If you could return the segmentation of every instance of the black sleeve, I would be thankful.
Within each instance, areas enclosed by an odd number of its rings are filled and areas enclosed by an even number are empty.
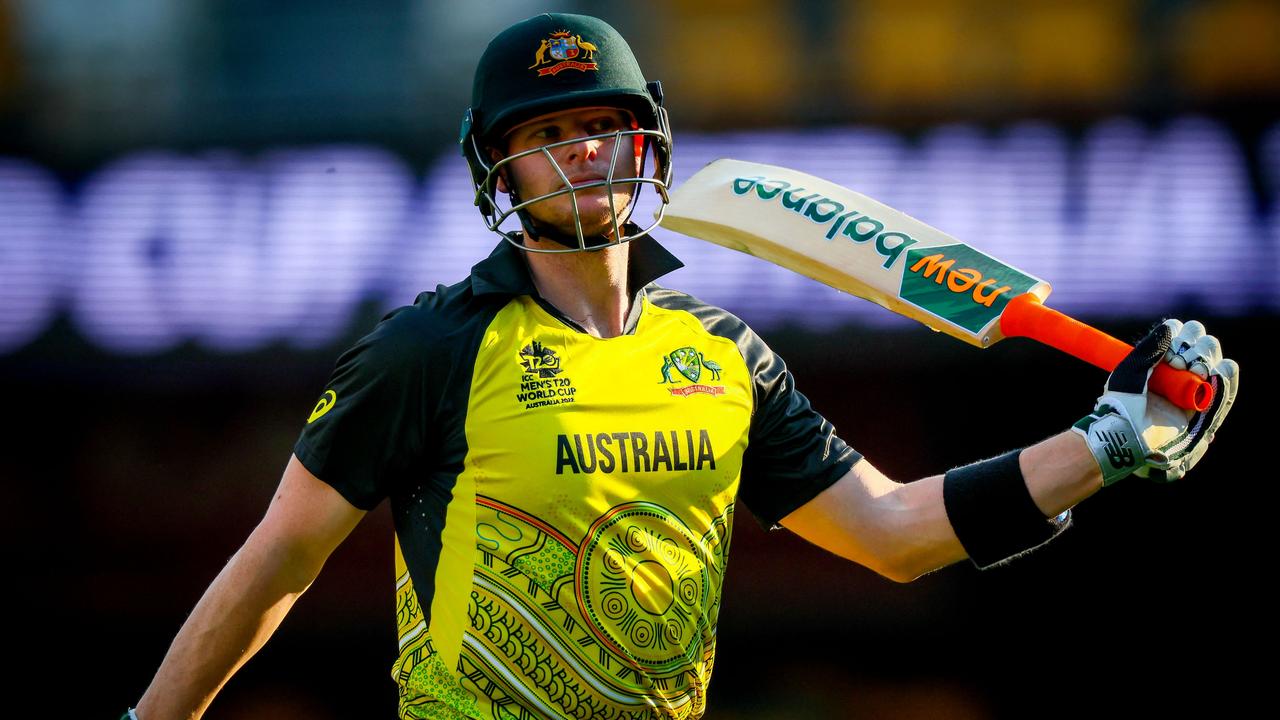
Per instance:
[[[812,408],[807,398],[796,388],[794,378],[781,358],[752,332],[743,347],[753,378],[756,404],[743,463],[740,495],[760,523],[768,529],[779,529],[778,522],[843,477],[862,456],[836,435],[834,426]]]
[[[429,423],[425,396],[429,348],[425,348],[415,328],[400,311],[388,315],[373,331],[340,356],[330,380],[293,449],[296,456],[310,472],[340,492],[352,505],[370,511],[394,490],[396,482],[423,459],[425,431]]]

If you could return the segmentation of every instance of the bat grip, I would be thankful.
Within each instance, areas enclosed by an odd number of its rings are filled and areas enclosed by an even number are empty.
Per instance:
[[[1109,335],[1046,306],[1034,294],[1026,293],[1010,300],[1000,319],[1000,330],[1005,337],[1027,337],[1055,348],[1110,372],[1132,350],[1131,346]],[[1187,370],[1178,370],[1161,361],[1150,377],[1148,387],[1183,409],[1203,411],[1208,408],[1213,398],[1213,388],[1206,380]]]

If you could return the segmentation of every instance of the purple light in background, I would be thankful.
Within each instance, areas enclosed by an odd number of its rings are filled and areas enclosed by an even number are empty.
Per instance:
[[[1260,288],[1247,288],[1245,275],[1266,253],[1252,216],[1243,160],[1219,125],[1203,120],[1188,118],[1177,121],[1155,137],[1134,121],[1116,121],[1096,127],[1089,135],[1082,161],[1085,177],[1083,192],[1084,234],[1068,266],[1075,298],[1083,311],[1098,314],[1160,314],[1190,295],[1202,306],[1224,314],[1243,311]]]
[[[472,265],[485,257],[500,240],[499,236],[486,230],[481,216],[473,201],[473,186],[469,171],[462,157],[456,153],[449,153],[430,168],[415,197],[406,221],[399,234],[398,246],[395,250],[396,264],[388,280],[385,304],[387,308],[410,304],[420,292],[435,289],[438,284],[450,285],[464,279]]]
[[[1043,123],[1021,123],[995,135],[964,126],[939,127],[913,148],[894,135],[849,131],[843,141],[835,132],[816,140],[807,134],[783,131],[715,138],[715,155],[779,163],[839,182],[901,209],[1030,273],[1048,279],[1055,288],[1050,305],[1084,317],[1161,315],[1188,299],[1223,314],[1280,308],[1274,274],[1258,269],[1274,267],[1274,239],[1268,241],[1263,221],[1251,212],[1243,158],[1219,124],[1189,117],[1156,132],[1124,118],[1095,126],[1073,156],[1062,131]],[[690,269],[678,272],[670,284],[727,307],[762,328],[790,323],[819,327],[848,322],[908,325],[906,321],[861,300],[837,297],[834,292],[761,261],[694,241],[681,241],[689,266],[703,269],[688,283]],[[697,142],[683,139],[681,157],[695,156],[694,168],[713,158],[698,155]],[[735,255],[739,265],[721,260]]]
[[[59,295],[63,287],[62,274],[67,265],[61,191],[51,174],[41,168],[22,162],[0,158],[0,354],[22,347],[41,333],[52,320],[58,308]]]
[[[78,327],[99,345],[119,352],[141,353],[162,351],[188,339],[215,350],[242,352],[282,338],[298,348],[323,347],[345,331],[359,302],[387,271],[388,254],[403,217],[412,186],[412,177],[400,161],[382,151],[360,148],[323,148],[272,152],[251,165],[225,152],[195,157],[155,154],[136,155],[107,168],[88,183],[84,192],[80,239],[85,261],[73,314]]]
[[[302,349],[326,346],[345,334],[361,301],[374,298],[388,308],[410,303],[419,292],[458,281],[501,240],[486,230],[473,203],[469,174],[460,156],[447,152],[416,182],[400,159],[373,147],[320,147],[276,150],[251,159],[222,150],[192,156],[154,151],[126,157],[91,176],[69,203],[50,173],[26,163],[0,160],[0,353],[15,351],[39,335],[64,308],[84,337],[107,350],[132,354],[160,352],[184,342],[223,352],[242,352],[280,341]],[[675,183],[720,156],[784,165],[848,186],[919,218],[1054,285],[1050,305],[1078,316],[1161,316],[1188,300],[1219,315],[1280,310],[1280,284],[1275,281],[1280,224],[1255,212],[1244,159],[1225,129],[1211,120],[1187,116],[1156,130],[1123,117],[1097,124],[1075,146],[1053,125],[1027,121],[994,133],[963,125],[937,127],[913,143],[894,133],[865,128],[680,135]],[[657,234],[687,265],[661,282],[727,308],[763,330],[789,324],[825,330],[847,324],[911,326],[912,322],[753,257],[659,230]],[[1261,167],[1272,188],[1280,187],[1279,126],[1261,143]],[[657,202],[645,190],[636,217],[650,218]]]
[[[1189,117],[1176,120],[1164,134],[1166,160],[1160,163],[1163,201],[1154,211],[1166,224],[1165,241],[1148,250],[1150,258],[1163,269],[1156,280],[1158,299],[1192,298],[1197,306],[1210,308],[1214,313],[1229,315],[1244,313],[1256,299],[1249,280],[1254,268],[1262,266],[1265,229],[1253,211],[1245,160],[1238,147],[1222,126],[1203,118]]]
[[[264,217],[266,248],[270,251],[262,272],[271,289],[270,302],[264,310],[267,325],[298,348],[322,347],[332,342],[348,327],[353,310],[364,297],[385,292],[387,270],[397,259],[388,253],[396,246],[413,190],[413,176],[399,160],[383,151],[364,148],[330,148],[289,151],[268,156],[266,175],[270,178],[271,200]]]
[[[159,285],[160,265],[167,262],[172,233],[165,220],[171,189],[178,187],[184,165],[193,161],[167,155],[138,155],[119,162],[94,177],[83,190],[78,240],[83,268],[74,287],[73,317],[78,329],[101,348],[127,353],[157,352],[172,347],[181,339],[171,326],[167,304]]]

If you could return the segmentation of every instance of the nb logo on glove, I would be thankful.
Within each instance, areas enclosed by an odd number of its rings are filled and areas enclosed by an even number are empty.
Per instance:
[[[1131,448],[1126,447],[1129,439],[1121,432],[1099,432],[1098,437],[1105,445],[1105,451],[1112,466],[1117,469],[1135,466],[1135,456]]]

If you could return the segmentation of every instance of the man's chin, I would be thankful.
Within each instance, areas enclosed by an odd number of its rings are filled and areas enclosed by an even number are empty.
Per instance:
[[[567,228],[556,228],[556,235],[546,234],[541,239],[551,241],[568,248],[584,247],[589,250],[605,248],[611,245],[617,244],[613,236],[613,229],[610,224],[606,233],[601,231],[593,232],[585,228],[581,238],[581,245],[579,245],[579,238],[575,229],[571,226]]]
[[[580,219],[582,231],[582,236],[588,241],[603,236],[611,241],[615,231],[615,227],[612,214],[608,213],[588,215],[584,212]],[[578,230],[574,219],[572,215],[566,218],[562,217],[549,226],[564,236],[576,239],[578,235]],[[617,222],[617,228],[621,229],[625,224],[625,219],[619,218]]]

